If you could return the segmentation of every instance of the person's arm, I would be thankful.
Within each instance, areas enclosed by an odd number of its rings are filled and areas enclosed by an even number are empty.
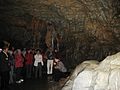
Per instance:
[[[34,59],[36,60],[36,55],[34,55]]]
[[[45,58],[48,59],[48,50],[47,50],[44,55],[45,55]]]
[[[43,60],[43,58],[41,54],[40,56],[40,60],[42,67],[44,65]]]
[[[1,70],[2,59],[1,52],[0,55],[0,72]]]
[[[34,56],[34,63],[33,61],[34,65],[34,66],[38,66],[38,64],[36,60],[37,56],[35,54]]]

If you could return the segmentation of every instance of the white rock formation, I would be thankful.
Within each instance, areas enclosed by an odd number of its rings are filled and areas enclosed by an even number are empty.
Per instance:
[[[63,90],[73,90],[74,83],[75,79],[77,82],[77,79],[76,79],[78,75],[86,69],[87,70],[88,69],[92,69],[96,67],[98,67],[96,66],[100,63],[98,61],[92,60],[88,60],[90,61],[85,61],[81,64],[76,67],[69,79],[66,83],[62,89]]]
[[[106,57],[103,61],[99,63],[99,62],[92,60],[83,62],[83,63],[77,66],[70,78],[66,83],[62,89],[63,90],[120,90],[120,52],[118,53],[117,54]]]

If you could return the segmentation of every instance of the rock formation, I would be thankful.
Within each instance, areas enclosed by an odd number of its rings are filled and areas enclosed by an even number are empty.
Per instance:
[[[32,1],[26,0],[0,0],[0,40],[6,40],[10,42],[14,47],[27,47],[32,47],[36,48],[40,47],[45,49],[47,47],[46,43],[45,38],[47,31],[47,25],[51,22],[54,26],[55,31],[60,37],[60,41],[59,48],[62,58],[62,59],[67,67],[68,68],[73,68],[77,65],[83,61],[87,59],[95,59],[99,61],[103,60],[105,57],[114,53],[120,51],[120,6],[120,1],[118,0],[64,0],[30,0]]]
[[[120,51],[119,53],[106,57],[103,61],[99,63],[94,61],[84,61],[83,63],[76,67],[76,68],[69,79],[66,83],[62,89],[63,90],[119,90],[120,88],[120,79],[119,81],[120,73]]]

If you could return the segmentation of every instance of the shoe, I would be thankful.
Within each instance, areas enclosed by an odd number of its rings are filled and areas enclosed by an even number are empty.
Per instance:
[[[21,82],[25,81],[23,80],[25,79],[20,79]]]
[[[15,82],[18,83],[18,84],[22,82],[20,80]]]

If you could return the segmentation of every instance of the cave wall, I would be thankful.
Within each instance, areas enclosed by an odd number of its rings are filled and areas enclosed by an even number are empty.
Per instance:
[[[26,0],[1,0],[0,3],[0,34],[2,34],[0,38],[3,39],[3,34],[6,34],[3,30],[4,28],[6,32],[10,33],[8,36],[11,42],[17,44],[15,43],[19,43],[18,45],[22,46],[23,48],[27,44],[28,46],[32,46],[33,41],[34,43],[32,32],[34,32],[34,29],[32,29],[32,21],[34,16],[37,20],[43,20],[46,22],[52,22],[54,25],[56,32],[60,34],[62,38],[62,41],[59,48],[63,58],[62,58],[69,69],[70,68],[76,66],[76,65],[84,60],[89,59],[96,59],[100,61],[108,55],[115,53],[119,51],[120,51],[120,45],[119,47],[120,41],[120,1],[118,0],[65,0],[30,0],[32,1]],[[39,30],[40,34],[46,32],[45,28],[44,30]],[[45,36],[40,36],[43,37]]]

